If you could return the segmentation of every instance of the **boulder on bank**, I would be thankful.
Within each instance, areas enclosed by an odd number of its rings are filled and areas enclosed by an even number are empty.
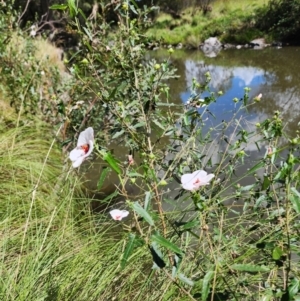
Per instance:
[[[206,56],[211,57],[216,57],[222,48],[222,43],[215,37],[211,37],[207,39],[206,39],[203,44],[200,45],[200,49],[203,51]]]
[[[253,40],[249,43],[251,47],[253,47],[255,49],[263,49],[266,45],[265,39],[263,38],[257,38],[259,39],[255,39]]]

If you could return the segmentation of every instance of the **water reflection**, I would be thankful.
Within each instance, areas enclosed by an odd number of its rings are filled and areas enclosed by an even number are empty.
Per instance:
[[[186,103],[189,97],[193,77],[201,83],[205,83],[205,73],[209,71],[211,78],[210,89],[215,92],[221,91],[225,94],[218,98],[217,102],[210,105],[209,110],[214,114],[215,118],[210,117],[206,122],[206,128],[215,127],[222,122],[243,117],[242,126],[249,132],[256,132],[255,124],[273,116],[275,110],[279,110],[286,124],[285,129],[289,135],[295,135],[300,119],[299,113],[300,83],[298,68],[300,64],[299,57],[300,48],[288,48],[280,49],[268,48],[257,52],[252,49],[236,50],[229,50],[221,52],[217,58],[207,58],[201,51],[190,52],[178,51],[173,58],[173,63],[178,70],[181,79],[171,81],[170,90],[174,101],[180,103]],[[244,149],[248,156],[238,172],[241,175],[246,173],[247,168],[254,165],[255,161],[262,158],[266,152],[266,145],[262,142],[256,144],[256,138],[250,139]],[[242,99],[245,87],[251,88],[250,97],[250,106],[247,113],[239,109],[240,103],[234,103],[232,98]],[[220,142],[207,155],[216,162],[224,147]],[[166,57],[166,52],[154,53],[156,60],[161,60]],[[254,103],[252,99],[260,93],[264,94],[260,103]],[[249,179],[245,178],[239,183],[243,185],[250,184]],[[173,192],[170,198],[175,197],[176,187],[170,187]],[[207,91],[201,97],[208,96]],[[262,169],[259,174],[263,173]]]
[[[224,94],[215,102],[209,108],[216,118],[210,116],[206,123],[206,128],[214,127],[224,121],[230,121],[233,117],[239,119],[244,112],[239,109],[240,103],[234,103],[233,98],[243,98],[245,87],[251,87],[250,101],[260,93],[264,94],[261,101],[250,106],[243,123],[243,127],[250,132],[255,132],[255,124],[273,115],[275,110],[280,111],[286,124],[285,131],[291,135],[295,135],[300,119],[299,110],[300,88],[299,61],[300,48],[293,47],[280,49],[268,48],[258,51],[251,49],[238,50],[234,49],[223,51],[215,58],[208,58],[200,51],[188,52],[176,50],[172,57],[172,62],[178,70],[179,79],[170,81],[170,89],[171,101],[178,104],[186,103],[189,96],[192,79],[196,78],[199,82],[205,82],[205,72],[211,73],[210,90],[217,92],[221,90]],[[260,145],[261,151],[257,150],[257,146],[251,138],[244,150],[250,155],[247,160],[252,161],[263,156],[265,152],[264,145]],[[95,189],[102,169],[105,163],[98,161],[93,166],[88,176],[90,183],[89,188]],[[128,149],[119,145],[113,147],[116,157],[125,162]],[[168,55],[166,51],[159,51],[148,54],[160,61],[164,60]],[[114,189],[119,180],[116,176],[108,179],[108,190]],[[212,148],[212,153],[208,156],[218,156],[218,152],[223,150],[217,147]],[[161,145],[162,149],[169,143],[167,139]],[[173,188],[177,194],[179,188],[177,183]],[[245,173],[246,166],[240,171]],[[204,93],[203,98],[208,94]]]
[[[290,47],[281,49],[269,48],[258,51],[251,49],[243,49],[241,50],[231,49],[221,52],[216,58],[208,58],[200,51],[188,52],[180,51],[176,51],[173,62],[177,69],[180,76],[180,80],[171,82],[171,89],[173,97],[179,102],[186,102],[190,92],[188,88],[190,86],[194,77],[200,82],[204,82],[205,78],[204,74],[209,71],[211,75],[210,87],[212,91],[223,91],[224,95],[219,98],[218,102],[210,107],[216,117],[215,123],[219,123],[222,119],[230,117],[236,106],[233,101],[233,97],[242,98],[245,87],[251,87],[250,98],[253,98],[260,93],[264,94],[261,102],[251,106],[248,119],[257,122],[273,115],[275,110],[279,110],[284,118],[286,125],[286,131],[293,135],[298,127],[298,123],[300,120],[300,102],[300,76],[298,71],[300,66],[300,62],[299,58],[300,52],[300,47]],[[166,57],[166,53],[162,51],[153,55],[159,60]]]

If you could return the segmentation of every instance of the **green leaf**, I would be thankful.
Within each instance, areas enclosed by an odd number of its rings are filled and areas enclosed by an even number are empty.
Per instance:
[[[118,196],[118,191],[115,191],[109,195],[102,200],[101,199],[101,203],[106,203],[104,202],[109,201],[108,204],[111,200],[111,199],[117,196]]]
[[[229,267],[231,268],[231,269],[239,271],[250,272],[252,273],[257,272],[268,272],[270,270],[269,268],[265,266],[261,266],[248,264],[235,264]]]
[[[255,188],[255,184],[253,184],[251,185],[243,186],[239,189],[242,191],[248,191],[252,189],[254,186]]]
[[[265,190],[269,188],[271,182],[268,176],[264,176],[264,178],[262,186],[262,190]]]
[[[122,135],[124,132],[124,130],[122,130],[117,132],[116,132],[111,139],[115,139]]]
[[[267,220],[271,220],[275,218],[276,216],[276,218],[284,214],[285,213],[285,209],[283,207],[279,207],[279,208],[274,210],[270,212],[269,217],[268,215]]]
[[[265,163],[263,162],[258,162],[257,164],[250,169],[247,173],[247,174],[251,174],[255,172],[259,169],[263,167],[264,167]]]
[[[86,23],[87,19],[83,11],[81,10],[83,9],[78,8],[78,11],[85,21]]]
[[[102,170],[101,175],[100,173],[100,177],[97,184],[97,188],[100,189],[101,189],[101,186],[102,188],[104,182],[107,175],[111,170],[109,167],[104,167]]]
[[[165,126],[162,125],[157,119],[153,119],[153,121],[157,126],[163,130],[165,130]]]
[[[114,158],[110,152],[107,152],[103,151],[102,153],[103,157],[103,161],[104,159],[117,174],[121,174],[121,170],[118,165],[118,161]]]
[[[206,301],[210,290],[210,283],[214,276],[215,271],[208,271],[204,277],[203,281],[202,290],[202,301]]]
[[[49,7],[51,8],[49,9],[53,9],[56,10],[54,9],[59,10],[66,10],[68,7],[68,5],[64,4],[55,4]]]
[[[92,40],[93,42],[93,38],[91,33],[88,28],[87,28],[83,26],[84,27],[82,27],[85,32],[89,38],[91,42]]]
[[[178,247],[174,244],[157,233],[151,236],[151,239],[156,242],[160,245],[174,252],[175,253],[182,255],[184,255],[184,252]]]
[[[148,208],[148,206],[152,196],[152,193],[149,191],[148,190],[145,194],[145,196],[144,209],[147,210]]]
[[[289,294],[289,300],[295,300],[294,297],[298,292],[299,290],[299,280],[298,278],[294,278],[291,282],[288,288]]]
[[[293,194],[292,196],[291,194],[289,198],[292,203],[293,206],[295,211],[299,214],[300,212],[300,193],[295,189],[297,188],[293,187],[292,186],[291,191]]]
[[[126,245],[121,262],[121,268],[124,269],[128,260],[129,256],[131,255],[132,251],[133,250],[135,245],[135,241],[136,235],[131,233],[129,235],[129,239]]]
[[[134,14],[138,15],[138,13],[133,5],[129,5],[129,6],[131,10]]]
[[[127,174],[126,172],[127,176],[131,177],[135,177],[133,178],[138,177],[143,177],[141,178],[145,177],[141,174],[136,172],[127,172]]]
[[[64,141],[63,141],[61,145],[62,146],[64,146],[68,144],[72,141],[72,139],[68,139]]]
[[[145,127],[146,123],[144,122],[140,122],[138,123],[133,126],[134,129],[142,127]]]
[[[272,254],[272,258],[275,260],[279,260],[283,254],[283,252],[281,248],[277,246],[273,249]]]
[[[137,214],[144,218],[149,224],[149,225],[154,226],[154,222],[152,218],[147,211],[143,208],[141,206],[138,202],[134,202],[132,206],[133,210],[137,212]]]
[[[273,165],[276,157],[276,153],[277,149],[275,148],[273,148],[272,153],[271,162]]]
[[[155,268],[159,268],[161,269],[165,267],[166,265],[166,264],[163,259],[163,255],[160,249],[160,248],[156,242],[152,242],[151,245],[148,246],[151,253],[154,265],[152,266]]]
[[[93,52],[93,50],[89,42],[86,40],[84,43],[84,45],[88,48],[90,52]]]
[[[199,220],[193,220],[189,222],[187,222],[187,223],[183,225],[183,229],[185,230],[190,229],[194,227],[199,226],[200,224]]]
[[[292,187],[291,190],[293,193],[295,195],[300,198],[300,194],[295,187]]]
[[[72,17],[75,17],[77,13],[77,8],[75,2],[75,0],[68,0],[68,5],[70,13],[71,18]]]
[[[256,201],[255,206],[254,204],[254,209],[257,209],[266,198],[266,196],[265,195],[261,195]]]
[[[179,272],[178,277],[179,279],[186,284],[190,286],[193,286],[194,285],[194,281],[193,281],[185,276],[184,274],[180,273]]]
[[[172,277],[175,278],[180,265],[182,260],[181,255],[179,258],[179,256],[175,254],[174,257],[174,261],[172,269]]]

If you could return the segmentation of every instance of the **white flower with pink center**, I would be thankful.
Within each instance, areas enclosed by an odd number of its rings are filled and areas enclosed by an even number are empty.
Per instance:
[[[121,221],[123,218],[128,216],[129,214],[129,212],[125,210],[114,209],[109,212],[111,216],[114,220]]]
[[[190,174],[185,174],[181,176],[181,180],[182,186],[185,190],[194,191],[198,189],[202,186],[208,185],[215,175],[213,174],[207,174],[207,172],[203,170],[198,170]]]
[[[73,167],[75,168],[79,167],[86,158],[92,153],[94,145],[94,132],[92,127],[87,128],[87,129],[80,133],[77,144],[77,147],[71,151],[69,157],[72,162]]]

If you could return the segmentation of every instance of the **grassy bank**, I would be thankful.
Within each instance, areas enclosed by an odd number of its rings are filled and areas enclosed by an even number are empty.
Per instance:
[[[174,45],[180,43],[192,47],[198,47],[200,43],[211,36],[218,37],[222,42],[235,43],[247,43],[256,38],[265,36],[265,34],[256,28],[256,17],[257,9],[267,5],[268,0],[247,0],[243,1],[227,0],[219,0],[211,3],[212,11],[204,15],[201,11],[190,8],[182,12],[180,19],[174,19],[168,14],[164,13],[160,13],[155,20],[153,27],[148,30],[147,35],[157,40],[162,40],[163,43]]]

